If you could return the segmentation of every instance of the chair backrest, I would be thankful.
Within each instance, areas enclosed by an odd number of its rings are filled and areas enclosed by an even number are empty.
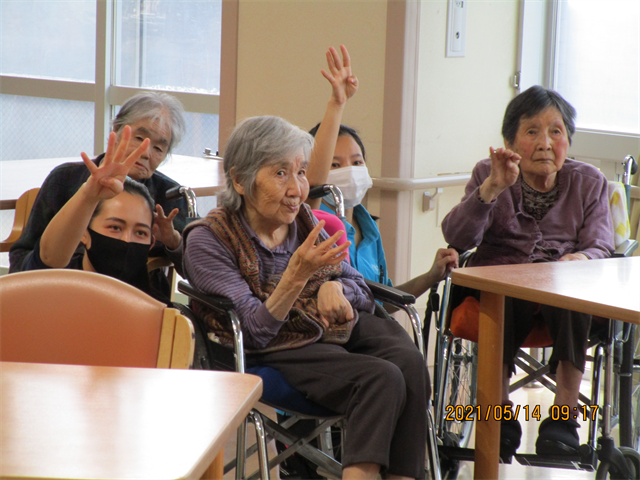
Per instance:
[[[627,206],[627,199],[625,187],[622,183],[609,181],[608,185],[609,203],[614,233],[614,245],[616,249],[624,242],[630,238],[630,231],[629,212]]]
[[[630,209],[629,214],[631,238],[640,241],[640,190],[639,181],[640,175],[636,174],[634,178],[636,184],[630,186]],[[640,255],[640,249],[635,252],[635,255]]]
[[[76,270],[52,269],[11,274],[0,277],[0,360],[33,363],[52,363],[103,366],[114,366],[174,368],[188,368],[192,361],[194,346],[193,324],[176,310],[169,308],[132,286],[107,276]]]
[[[15,204],[15,209],[14,220],[11,233],[6,239],[1,242],[0,247],[0,252],[8,252],[12,244],[18,240],[28,220],[32,208],[40,188],[33,188],[23,193],[18,199]]]

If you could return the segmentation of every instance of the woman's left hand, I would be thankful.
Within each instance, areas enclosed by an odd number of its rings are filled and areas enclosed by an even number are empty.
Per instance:
[[[326,54],[329,71],[321,70],[322,75],[329,81],[332,87],[332,100],[339,105],[344,105],[357,91],[359,84],[357,77],[351,73],[351,62],[349,54],[345,46],[341,44],[342,60],[334,47],[330,47]]]
[[[434,284],[443,280],[444,280],[449,272],[458,267],[459,256],[457,251],[452,248],[447,249],[438,249],[432,266],[429,272],[429,276],[431,277],[431,283]]]
[[[589,260],[589,258],[585,255],[581,253],[571,253],[565,255],[558,260],[559,261],[574,261],[585,260]]]
[[[153,229],[153,233],[157,241],[161,242],[166,247],[171,250],[175,250],[179,247],[181,240],[181,234],[173,227],[173,220],[179,212],[179,209],[175,208],[166,216],[161,205],[157,204],[156,207],[155,219]]]
[[[327,327],[332,324],[337,323],[341,324],[353,319],[354,315],[353,308],[346,298],[343,293],[343,288],[341,283],[336,281],[331,281],[323,284],[318,291],[317,300],[317,306],[323,322]]]

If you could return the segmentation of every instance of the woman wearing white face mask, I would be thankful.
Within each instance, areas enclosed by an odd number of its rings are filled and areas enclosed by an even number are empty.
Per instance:
[[[346,102],[357,91],[358,81],[351,73],[350,59],[347,50],[342,46],[342,61],[335,49],[331,48],[326,54],[330,73],[323,71],[323,76],[332,84],[332,94],[323,121],[309,132],[317,139],[307,172],[310,185],[333,184],[340,188],[344,196],[346,224],[348,239],[352,243],[349,252],[351,264],[367,279],[386,284],[392,285],[387,273],[386,261],[379,230],[375,221],[361,203],[366,191],[373,185],[366,164],[364,144],[355,130],[340,123]],[[444,278],[447,272],[458,265],[458,253],[453,249],[439,249],[429,271],[396,287],[417,297],[423,294],[433,285]],[[326,196],[324,200],[308,200],[309,206],[336,214]]]

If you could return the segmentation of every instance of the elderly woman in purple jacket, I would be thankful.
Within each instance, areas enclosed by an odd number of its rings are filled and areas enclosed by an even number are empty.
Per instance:
[[[475,167],[462,200],[445,218],[442,225],[444,236],[448,243],[460,250],[478,249],[468,264],[472,266],[557,261],[577,261],[609,257],[613,247],[613,236],[607,194],[607,180],[595,167],[565,158],[574,130],[575,109],[556,92],[535,85],[514,98],[507,107],[503,121],[502,132],[506,148],[490,149],[490,158],[479,162]],[[507,297],[505,304],[505,324],[503,394],[503,405],[511,405],[508,395],[509,376],[514,372],[513,358],[538,319],[546,323],[553,339],[553,353],[549,360],[551,371],[557,375],[556,405],[577,406],[580,382],[584,370],[588,335],[591,319],[590,315],[535,304]],[[554,421],[549,417],[540,424],[536,448],[538,454],[576,454],[579,446],[576,420]],[[520,444],[521,428],[517,420],[501,422],[501,455],[512,455]]]
[[[426,441],[426,413],[430,387],[425,361],[407,333],[393,319],[373,316],[375,302],[361,274],[344,261],[350,242],[335,247],[339,232],[329,238],[304,202],[309,192],[306,170],[314,140],[309,134],[277,117],[251,117],[238,125],[230,137],[224,158],[227,187],[221,199],[222,207],[211,211],[206,218],[190,224],[184,232],[186,273],[193,285],[204,293],[222,295],[234,301],[249,352],[248,363],[270,366],[280,371],[292,386],[316,403],[346,416],[347,430],[342,459],[344,479],[374,478],[379,471],[387,478],[423,478]],[[231,343],[229,324],[197,304],[197,311],[206,321],[212,334],[223,344]]]

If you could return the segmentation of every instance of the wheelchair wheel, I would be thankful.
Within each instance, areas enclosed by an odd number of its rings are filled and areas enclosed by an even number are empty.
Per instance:
[[[608,461],[601,462],[596,472],[595,480],[618,479],[631,479],[629,480],[640,478],[640,453],[639,453],[632,449],[627,447],[620,447],[620,450],[625,459],[631,476],[626,477],[622,476],[616,469],[614,464]]]
[[[477,362],[478,347],[476,343],[455,337],[452,344],[450,361],[448,365],[448,383],[445,387],[443,399],[445,408],[449,405],[476,406]],[[454,415],[454,420],[445,419],[443,426],[443,440],[446,445],[466,448],[470,439],[473,424],[473,420],[464,418],[462,420]]]
[[[640,450],[640,333],[636,326],[632,325],[629,339],[623,346],[622,357],[622,361],[620,369],[619,390],[619,410],[620,420],[619,424],[620,440],[620,446],[629,447],[636,451]]]

